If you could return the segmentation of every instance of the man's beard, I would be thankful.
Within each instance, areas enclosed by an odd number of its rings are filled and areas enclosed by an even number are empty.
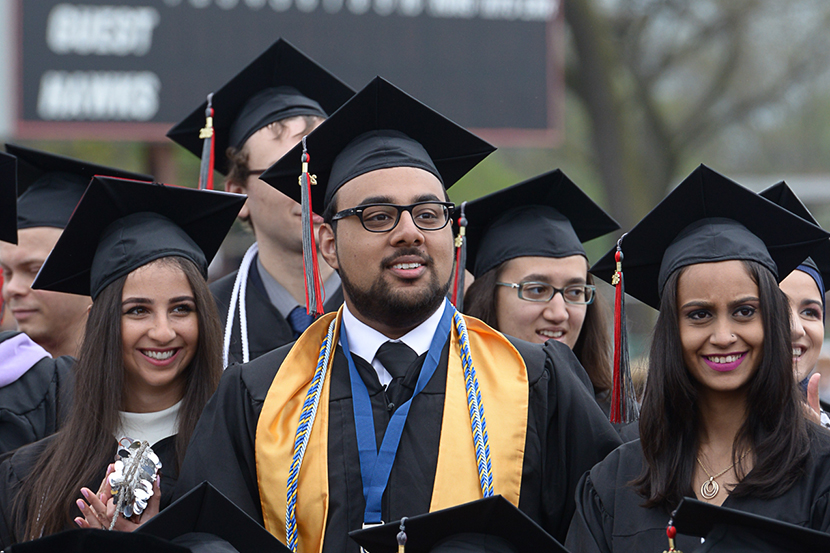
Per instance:
[[[408,255],[416,255],[422,258],[422,263],[428,268],[433,268],[433,259],[419,250],[415,249],[410,251],[401,251],[381,262],[381,272],[368,290],[360,289],[351,282],[344,271],[340,271],[341,282],[344,290],[358,312],[368,319],[375,321],[389,328],[413,328],[424,321],[437,310],[449,290],[450,280],[443,284],[439,282],[438,275],[434,270],[430,270],[428,285],[425,289],[413,294],[408,291],[394,292],[384,276],[385,268],[396,258]]]

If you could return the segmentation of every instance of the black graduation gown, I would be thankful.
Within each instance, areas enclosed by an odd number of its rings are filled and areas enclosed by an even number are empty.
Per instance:
[[[41,359],[17,380],[0,389],[0,456],[28,444],[49,436],[59,429],[71,405],[73,389],[75,359],[65,355],[56,359],[48,358]],[[0,342],[19,334],[19,332],[2,332],[0,336]]]
[[[639,439],[621,446],[584,476],[577,487],[577,508],[570,527],[565,545],[569,550],[582,552],[625,553],[657,552],[669,549],[666,530],[670,514],[658,508],[647,509],[640,507],[643,500],[628,483],[640,474],[643,464],[642,450]],[[809,424],[812,457],[805,473],[790,490],[778,498],[765,500],[748,497],[729,497],[723,502],[724,507],[745,511],[825,532],[830,530],[830,434],[815,425]],[[675,548],[690,553],[700,546],[700,538],[678,535]]]
[[[526,361],[529,380],[529,415],[519,507],[556,537],[563,540],[573,511],[575,486],[581,475],[620,443],[619,438],[597,406],[586,375],[569,348],[559,343],[542,346],[511,339]],[[255,437],[259,414],[272,381],[291,346],[283,347],[245,365],[232,366],[225,372],[215,395],[208,403],[197,426],[184,461],[175,497],[179,497],[206,479],[262,524],[262,516],[255,461]],[[383,500],[382,517],[386,521],[428,512],[437,461],[447,369],[449,340],[434,376],[412,405]],[[330,508],[324,540],[323,553],[358,553],[358,546],[347,537],[347,532],[362,527],[364,503],[347,363],[340,346],[336,348],[331,374],[328,437]],[[361,360],[355,362],[371,396],[378,445],[390,417],[387,400],[371,366]],[[413,387],[424,355],[403,380]]]
[[[25,515],[17,520],[14,519],[13,507],[16,493],[23,479],[28,476],[38,459],[54,436],[47,438],[20,448],[0,464],[0,550],[18,541],[24,530],[25,522]],[[170,504],[178,476],[175,447],[175,435],[162,439],[151,447],[162,462],[161,498],[160,507],[163,508]],[[106,473],[107,465],[103,465],[94,479],[85,486],[94,491],[98,489]],[[71,508],[71,520],[83,515],[73,501]],[[72,522],[67,524],[66,529],[74,529],[78,527]],[[113,440],[112,459],[115,455],[117,444]],[[79,487],[77,498],[82,498]]]
[[[253,360],[268,352],[294,341],[293,332],[288,322],[271,302],[262,282],[254,260],[249,271],[246,294],[246,303],[248,327],[248,340],[250,359]],[[224,332],[234,283],[238,270],[210,284],[210,288],[215,300],[220,318],[221,326]],[[242,350],[240,333],[239,312],[237,305],[232,331],[229,355],[229,363],[242,363]],[[336,292],[326,299],[324,306],[326,312],[336,311],[343,302],[342,288],[338,287]]]

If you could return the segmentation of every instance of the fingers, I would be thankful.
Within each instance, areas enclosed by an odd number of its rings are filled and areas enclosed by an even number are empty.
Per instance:
[[[112,493],[111,487],[108,478],[111,473],[114,472],[114,464],[109,464],[105,475],[97,492],[98,497],[103,494],[107,497],[111,497]]]
[[[803,408],[804,414],[807,419],[812,421],[820,425],[820,413],[813,408],[812,406],[805,402],[803,404]]]
[[[83,499],[78,499],[76,503],[84,516],[82,520],[79,517],[75,519],[76,524],[83,528],[108,528],[109,523],[106,516],[106,507],[88,488],[82,488],[81,492],[89,503],[86,503]]]
[[[160,485],[161,474],[158,474],[153,486],[153,495],[148,501],[147,507],[141,517],[141,523],[145,522],[156,515],[160,509],[161,490]]]
[[[821,374],[817,373],[811,376],[808,383],[807,396],[807,400],[809,405],[816,413],[820,414],[820,404],[819,391]]]

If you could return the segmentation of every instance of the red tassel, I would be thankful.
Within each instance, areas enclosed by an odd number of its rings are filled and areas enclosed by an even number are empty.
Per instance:
[[[610,422],[615,423],[621,423],[621,396],[620,373],[621,350],[622,302],[622,277],[621,262],[622,254],[619,248],[615,255],[616,267],[612,282],[615,286],[614,333],[613,385],[610,415]]]
[[[625,423],[632,422],[638,418],[639,410],[632,380],[628,354],[626,323],[624,278],[622,268],[622,262],[624,258],[621,248],[621,244],[625,234],[617,243],[617,250],[615,254],[616,269],[611,282],[616,288],[615,298],[614,337],[613,385],[611,400],[610,423]]]
[[[452,293],[451,298],[451,302],[459,311],[463,311],[464,288],[466,264],[466,227],[468,222],[465,216],[465,210],[466,202],[462,202],[460,215],[458,219],[459,232],[455,239],[456,257],[456,266]]]
[[[304,272],[307,313],[311,315],[316,316],[324,312],[323,299],[324,292],[319,267],[312,215],[312,201],[311,186],[316,185],[316,176],[308,174],[308,166],[310,159],[306,146],[306,137],[302,138],[303,149],[302,156],[302,172],[300,180],[302,199],[301,203],[302,211]]]

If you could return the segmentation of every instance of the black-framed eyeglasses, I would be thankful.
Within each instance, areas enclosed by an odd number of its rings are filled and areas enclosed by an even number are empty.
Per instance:
[[[527,281],[519,283],[496,282],[497,285],[517,289],[519,298],[526,301],[537,302],[547,302],[553,299],[556,293],[561,293],[563,300],[567,303],[577,305],[586,305],[590,304],[594,301],[596,288],[594,285],[584,284],[576,284],[567,286],[563,288],[557,288],[547,283],[534,281]]]
[[[331,220],[335,221],[352,216],[357,216],[366,230],[377,233],[390,231],[396,227],[403,211],[409,212],[417,228],[426,231],[435,231],[444,228],[450,220],[455,206],[452,202],[423,201],[408,205],[400,205],[381,203],[363,205],[341,211],[335,214]]]

